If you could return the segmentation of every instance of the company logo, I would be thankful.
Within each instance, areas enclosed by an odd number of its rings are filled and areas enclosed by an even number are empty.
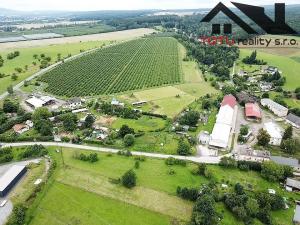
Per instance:
[[[236,6],[236,7],[252,20],[268,34],[297,34],[297,32],[290,27],[290,26],[286,24],[285,19],[285,3],[275,3],[275,21],[271,20],[265,13],[263,7],[255,6],[233,2],[231,3]],[[239,26],[249,34],[257,34],[257,32],[222,3],[220,2],[203,18],[201,22],[209,22],[220,12],[222,12],[232,20]],[[212,24],[212,34],[221,34],[221,24]],[[232,24],[223,24],[223,34],[232,34]]]

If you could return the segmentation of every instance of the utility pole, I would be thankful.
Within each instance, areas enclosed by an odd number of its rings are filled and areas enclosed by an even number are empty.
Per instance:
[[[60,151],[62,160],[63,167],[64,169],[65,165],[63,154],[63,150],[62,147],[60,147]]]

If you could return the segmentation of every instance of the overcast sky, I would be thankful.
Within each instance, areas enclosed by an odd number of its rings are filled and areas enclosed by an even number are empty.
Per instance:
[[[75,11],[98,10],[125,10],[148,9],[182,9],[203,8],[212,7],[221,0],[0,0],[0,8],[5,8],[19,10],[24,10],[28,11],[33,10],[66,10]],[[238,2],[255,5],[262,5],[273,4],[276,2],[284,2],[287,4],[299,4],[299,0],[287,0],[283,1],[271,0],[234,0]],[[221,1],[227,5],[232,6],[228,0]]]

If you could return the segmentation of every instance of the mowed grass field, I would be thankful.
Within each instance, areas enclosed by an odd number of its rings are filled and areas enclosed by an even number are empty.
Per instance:
[[[259,49],[257,49],[257,58],[266,61],[270,66],[274,66],[278,67],[280,71],[282,71],[284,77],[286,77],[286,83],[283,87],[288,90],[293,91],[298,87],[300,86],[300,75],[299,77],[300,62],[296,60],[295,61],[295,57],[300,57],[300,49],[296,52],[294,52],[290,55],[278,54],[278,50],[284,51],[284,49],[280,49],[276,50],[276,55],[273,49],[273,53],[266,53]],[[241,49],[240,54],[240,59],[241,59],[251,54],[251,52],[255,49]]]
[[[61,58],[67,57],[69,54],[74,55],[79,54],[81,50],[87,50],[99,47],[104,44],[108,44],[110,41],[92,41],[90,42],[82,42],[59,45],[52,45],[40,47],[23,48],[17,49],[4,50],[0,50],[0,54],[5,61],[3,67],[0,67],[0,73],[3,73],[7,75],[10,75],[14,73],[18,74],[18,79],[14,82],[11,78],[11,76],[7,76],[3,78],[0,78],[1,85],[0,86],[0,93],[5,92],[8,86],[16,84],[32,75],[40,70],[39,66],[40,62],[32,56],[36,54],[39,55],[44,54],[48,57],[51,57],[51,64],[57,60],[57,54],[61,54]],[[11,60],[6,60],[6,55],[14,51],[19,51],[21,55]],[[24,72],[18,73],[15,70],[16,67],[22,68]],[[25,71],[24,68],[27,64],[29,70]],[[37,64],[33,66],[33,62],[36,62]]]
[[[130,101],[128,102],[141,101],[149,101],[153,106],[153,112],[166,115],[172,118],[179,114],[182,110],[198,98],[207,94],[215,94],[219,92],[214,88],[207,82],[204,81],[201,71],[199,69],[198,64],[194,61],[183,61],[183,59],[186,55],[186,51],[182,45],[179,45],[180,58],[181,66],[183,74],[183,83],[171,86],[167,86],[139,91],[134,92],[128,95],[121,95],[118,97],[125,99]]]
[[[166,124],[166,121],[162,119],[158,118],[151,117],[147,116],[142,116],[141,118],[134,120],[136,119],[129,119],[117,118],[112,124],[112,128],[115,129],[119,129],[123,126],[121,125],[127,125],[132,128],[136,131],[144,131],[146,132],[153,131],[164,128]]]
[[[194,164],[189,164],[185,167],[181,166],[167,166],[163,160],[147,158],[144,162],[140,162],[140,168],[135,170],[137,177],[137,186],[130,190],[110,181],[121,177],[124,172],[134,168],[135,161],[133,157],[128,157],[98,153],[99,161],[95,163],[84,162],[73,158],[74,152],[90,153],[85,151],[63,148],[63,154],[56,153],[52,147],[51,155],[58,163],[57,169],[53,176],[53,182],[48,184],[47,190],[40,196],[39,201],[35,203],[35,208],[29,210],[32,220],[30,224],[88,224],[131,225],[174,224],[183,225],[190,219],[193,203],[176,197],[177,186],[192,187],[198,187],[209,182],[206,178],[191,173],[198,166]],[[292,197],[297,200],[297,194],[285,192],[277,183],[272,183],[263,179],[259,173],[253,172],[246,172],[235,169],[225,169],[218,166],[208,165],[209,169],[216,178],[218,188],[223,183],[228,183],[231,189],[238,181],[247,189],[267,191],[268,188],[272,188],[278,193],[285,197]],[[273,213],[273,219],[280,224],[285,225],[292,224],[294,205],[287,210],[281,210]],[[242,224],[221,204],[217,204],[217,209],[223,216],[222,225]],[[169,174],[170,169],[174,171],[173,175]],[[61,161],[63,156],[64,166]]]
[[[30,224],[37,225],[46,224],[50,225],[69,224],[109,225],[138,225],[142,224],[149,225],[155,225],[159,224],[164,225],[168,225],[170,219],[166,216],[155,213],[141,208],[108,198],[67,185],[55,182],[39,206],[36,216]]]
[[[117,93],[121,92],[177,83],[181,82],[182,78],[181,69],[179,63],[179,57],[178,42],[173,38],[144,38],[130,41],[94,52],[63,64],[43,75],[40,80],[48,84],[48,86],[45,91],[58,95],[70,97],[73,96],[80,96],[99,95]]]

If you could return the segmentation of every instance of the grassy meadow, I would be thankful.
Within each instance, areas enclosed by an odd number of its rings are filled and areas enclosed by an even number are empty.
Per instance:
[[[119,129],[123,126],[121,125],[127,125],[132,128],[136,131],[146,131],[146,132],[158,130],[164,128],[166,124],[166,121],[162,119],[158,118],[155,118],[147,116],[142,116],[142,117],[136,120],[134,119],[128,119],[118,118],[113,122],[112,127],[114,129]]]
[[[192,174],[198,165],[190,163],[185,166],[167,166],[163,160],[148,158],[141,163],[138,169],[134,168],[135,160],[131,157],[98,153],[99,161],[94,163],[85,162],[73,158],[74,152],[86,154],[90,151],[63,148],[62,153],[56,153],[56,147],[50,147],[50,154],[57,162],[57,168],[46,187],[38,196],[32,207],[28,211],[29,224],[91,224],[136,225],[143,224],[147,225],[162,224],[170,225],[174,224],[183,225],[190,219],[193,203],[176,197],[177,186],[198,188],[201,184],[205,184],[209,181],[204,177]],[[208,168],[216,178],[217,184],[220,188],[222,183],[227,183],[230,189],[238,182],[242,184],[246,190],[251,192],[258,190],[267,191],[268,187],[285,197],[297,199],[299,194],[285,192],[278,184],[264,180],[258,172],[246,172],[235,169],[225,169],[215,165],[208,165]],[[111,181],[119,178],[130,169],[134,169],[137,176],[137,186],[132,189],[127,189]],[[290,205],[290,209],[277,211],[272,214],[275,221],[282,225],[292,224],[294,205]],[[222,203],[217,203],[216,208],[223,216],[221,225],[243,224],[234,217],[225,207]],[[255,224],[259,224],[256,220]]]

